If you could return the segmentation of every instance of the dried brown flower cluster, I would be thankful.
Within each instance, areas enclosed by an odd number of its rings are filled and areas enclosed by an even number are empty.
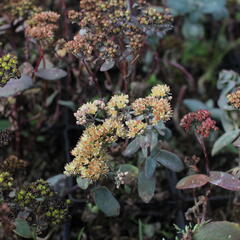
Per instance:
[[[105,60],[112,60],[118,58],[124,58],[132,54],[139,53],[150,30],[154,32],[164,31],[169,28],[172,17],[167,9],[160,13],[154,8],[153,8],[144,1],[135,1],[134,6],[129,6],[128,1],[122,0],[80,0],[80,12],[73,11],[69,11],[69,19],[78,24],[82,30],[75,36],[73,40],[66,43],[66,49],[81,59],[88,60],[96,59]]]
[[[238,109],[240,109],[240,89],[236,89],[238,90],[228,95],[227,98],[230,104],[234,107]]]
[[[8,144],[10,141],[12,137],[11,131],[7,129],[5,130],[0,130],[0,148],[4,146],[8,145]]]
[[[42,42],[43,43],[47,43],[51,42],[54,38],[54,33],[58,27],[56,23],[59,19],[60,15],[54,12],[48,11],[44,12],[41,12],[33,15],[31,19],[27,21],[27,26],[25,32],[26,36],[29,37],[33,38]]]
[[[165,121],[169,120],[172,114],[170,103],[170,88],[165,85],[157,85],[152,90],[149,97],[138,99],[130,105],[128,95],[115,95],[106,103],[100,100],[84,104],[78,110],[75,114],[77,120],[77,124],[86,126],[86,128],[72,153],[74,160],[65,166],[65,174],[70,175],[79,175],[83,178],[95,181],[99,179],[102,175],[106,175],[109,171],[108,161],[110,158],[107,151],[111,145],[121,139],[133,138],[144,133],[148,125],[154,125],[160,121]]]
[[[13,172],[18,169],[23,168],[25,168],[28,164],[27,162],[21,159],[14,155],[12,155],[8,156],[3,162],[2,161],[0,167],[0,171],[7,171],[12,173]]]

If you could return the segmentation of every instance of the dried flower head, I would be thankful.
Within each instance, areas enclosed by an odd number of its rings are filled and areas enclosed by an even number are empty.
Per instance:
[[[11,78],[15,79],[20,77],[20,73],[18,69],[18,61],[16,56],[9,54],[7,54],[0,58],[0,87],[3,87]]]
[[[192,131],[201,136],[205,138],[207,138],[212,130],[216,131],[218,128],[216,127],[216,123],[215,121],[211,119],[210,114],[207,110],[197,110],[199,111],[189,113],[187,114],[181,119],[180,126],[183,127],[186,132]]]
[[[0,130],[0,147],[2,147],[8,145],[11,140],[12,136],[12,134],[10,130],[6,129],[4,130]]]
[[[15,171],[16,169],[25,168],[28,164],[27,162],[21,159],[14,155],[11,155],[5,159],[1,164],[0,166],[0,170],[11,172],[11,173]]]
[[[240,89],[237,89],[236,91],[228,95],[227,96],[228,102],[234,107],[238,109],[240,109]]]
[[[161,12],[147,4],[146,2],[141,0],[135,1],[133,7],[129,7],[125,0],[80,0],[80,13],[73,10],[68,12],[68,16],[71,21],[78,24],[81,30],[74,38],[74,39],[66,43],[66,49],[82,60],[100,59],[105,61],[116,60],[126,58],[129,54],[138,55],[145,42],[148,33],[164,32],[170,28],[170,24],[172,20],[172,16],[168,10],[164,10]],[[119,39],[123,39],[121,47],[119,43]],[[130,11],[128,8],[134,8]],[[125,51],[121,51],[121,49],[125,49]]]
[[[41,12],[33,15],[32,18],[27,21],[27,26],[25,32],[26,36],[33,38],[34,38],[40,41],[44,41],[46,43],[52,42],[52,41],[54,37],[54,33],[58,27],[56,24],[60,17],[60,15],[54,12],[48,11],[44,12]]]

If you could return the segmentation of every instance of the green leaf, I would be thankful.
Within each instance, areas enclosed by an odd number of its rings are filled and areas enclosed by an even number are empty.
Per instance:
[[[212,222],[204,225],[194,234],[193,239],[194,240],[239,240],[240,238],[240,225],[235,223],[224,221],[220,221],[218,222]]]
[[[0,120],[0,130],[4,130],[10,127],[11,127],[11,123],[7,120]]]
[[[88,187],[90,183],[89,179],[85,178],[77,177],[76,180],[78,185],[81,189],[86,190]]]
[[[74,111],[76,109],[75,105],[72,101],[68,101],[60,100],[59,99],[58,104],[69,108]]]
[[[15,223],[16,229],[14,231],[18,236],[29,239],[33,238],[33,234],[32,233],[31,228],[26,220],[19,218],[18,217],[15,221]]]
[[[140,149],[140,144],[139,137],[137,137],[132,141],[131,141],[123,152],[122,155],[126,157],[130,157],[131,156],[135,153]]]
[[[150,157],[147,158],[145,162],[144,169],[145,176],[148,178],[151,178],[154,174],[155,170],[157,166],[157,163],[156,158],[150,156]]]
[[[106,216],[110,217],[113,216],[118,216],[120,213],[120,206],[117,200],[116,199],[108,189],[108,188],[100,186],[93,189],[93,196],[96,204],[98,208],[106,214]]]
[[[233,131],[229,131],[224,134],[219,138],[217,140],[214,144],[212,151],[212,155],[214,156],[215,155],[223,148],[230,144],[237,138],[240,133],[240,130],[231,130]]]
[[[175,172],[179,172],[183,170],[184,168],[184,166],[180,158],[176,155],[170,152],[165,150],[161,150],[157,148],[151,154],[153,158],[155,158],[156,161],[164,166],[169,169]]]
[[[138,193],[142,200],[146,203],[150,202],[150,201],[154,195],[155,190],[156,186],[156,180],[155,176],[153,176],[150,178],[148,178],[146,177],[144,172],[142,170],[139,174],[138,179]]]
[[[190,111],[195,112],[193,111],[208,109],[208,108],[205,103],[202,102],[198,100],[194,99],[186,99],[185,98],[184,103]]]

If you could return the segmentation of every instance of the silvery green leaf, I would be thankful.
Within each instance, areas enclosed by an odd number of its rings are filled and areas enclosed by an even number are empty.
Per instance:
[[[230,144],[235,140],[236,140],[240,133],[240,130],[239,129],[235,130],[229,131],[225,133],[219,138],[217,140],[214,144],[213,148],[212,149],[212,153],[213,157],[215,155],[221,150],[225,147]]]
[[[120,213],[120,206],[117,200],[116,199],[109,190],[108,188],[101,186],[99,187],[95,187],[93,190],[93,194],[94,200],[98,208],[106,214],[106,216],[110,217],[113,216],[118,216]]]
[[[132,156],[135,153],[140,149],[140,137],[138,136],[132,141],[131,141],[123,152],[122,155],[128,157]]]
[[[142,170],[139,174],[138,179],[138,193],[142,200],[146,203],[150,202],[150,201],[154,195],[155,190],[156,186],[156,179],[153,175],[151,178],[148,178],[146,177],[144,172]]]

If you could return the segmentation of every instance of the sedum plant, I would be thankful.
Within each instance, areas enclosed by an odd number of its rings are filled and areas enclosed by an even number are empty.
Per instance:
[[[160,139],[162,140],[167,139],[170,130],[163,124],[170,119],[172,115],[172,111],[170,103],[171,98],[170,89],[167,85],[158,85],[153,87],[150,94],[144,98],[140,98],[130,103],[129,95],[115,95],[107,102],[101,100],[97,100],[82,105],[75,114],[78,125],[82,125],[86,127],[72,153],[74,160],[65,166],[65,174],[78,176],[78,182],[80,186],[85,182],[95,184],[109,178],[115,182],[117,188],[124,183],[124,179],[134,172],[138,174],[138,191],[140,196],[145,202],[149,202],[154,194],[156,182],[154,173],[157,165],[162,165],[174,171],[180,171],[184,168],[181,160],[174,154],[161,148],[158,143]],[[117,167],[118,163],[112,161],[108,151],[112,146],[128,140],[131,141],[123,152],[124,157],[128,157],[142,149],[141,157],[143,162],[140,170],[128,163]],[[95,201],[100,208],[108,215],[113,215],[113,209],[115,205],[116,210],[114,214],[119,214],[118,210],[119,206],[115,199],[112,206],[101,205],[110,198],[111,194],[107,188],[102,186],[98,186],[93,189]]]

